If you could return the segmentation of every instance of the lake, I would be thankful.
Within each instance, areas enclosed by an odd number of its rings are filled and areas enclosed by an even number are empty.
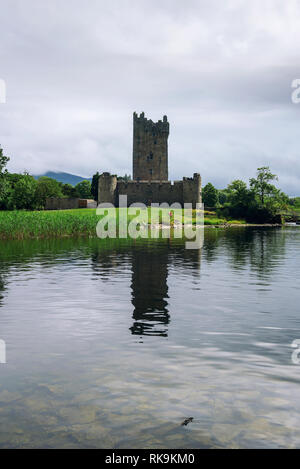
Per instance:
[[[203,249],[186,251],[184,242],[178,239],[136,240],[65,239],[0,242],[0,338],[6,342],[6,364],[0,364],[0,448],[271,448],[300,446],[300,365],[292,361],[292,342],[300,337],[300,228],[291,226],[284,228],[249,228],[206,229]],[[188,417],[195,419],[186,426],[180,424]]]

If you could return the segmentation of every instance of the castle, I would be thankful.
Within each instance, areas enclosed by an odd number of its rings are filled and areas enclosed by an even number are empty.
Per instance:
[[[152,203],[169,203],[167,204],[179,203],[183,206],[184,203],[191,203],[195,209],[197,203],[201,203],[201,179],[200,174],[195,173],[192,179],[184,177],[182,181],[174,181],[174,183],[168,180],[168,148],[169,124],[166,115],[156,123],[149,119],[145,118],[144,112],[138,116],[135,112],[133,115],[133,180],[128,182],[122,181],[118,181],[116,176],[106,172],[100,175],[99,179],[98,194],[98,203],[111,203],[118,207],[119,195],[127,195],[127,206],[140,201],[148,206]]]

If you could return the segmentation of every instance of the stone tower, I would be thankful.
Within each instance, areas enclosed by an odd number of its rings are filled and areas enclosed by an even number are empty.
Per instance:
[[[117,177],[117,176],[111,174],[107,172],[105,172],[100,175],[98,183],[98,202],[101,203],[110,203],[114,205],[116,202]]]
[[[137,181],[168,181],[168,147],[169,125],[167,120],[167,116],[163,116],[163,121],[160,120],[156,123],[146,118],[142,112],[139,117],[135,112],[133,115],[133,179]]]

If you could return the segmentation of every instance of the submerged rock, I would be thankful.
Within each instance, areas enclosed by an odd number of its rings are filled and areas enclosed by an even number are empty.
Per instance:
[[[182,422],[181,426],[186,426],[194,420],[194,418],[192,417],[190,417],[186,419]]]

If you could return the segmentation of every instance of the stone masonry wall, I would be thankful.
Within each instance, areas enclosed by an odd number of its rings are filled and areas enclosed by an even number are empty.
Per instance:
[[[104,176],[99,178],[99,194],[98,199],[99,203],[109,202],[118,207],[119,201],[119,195],[127,195],[127,204],[130,205],[137,202],[141,202],[149,206],[152,203],[169,203],[167,204],[179,203],[183,206],[184,203],[192,203],[194,208],[201,200],[201,179],[199,174],[194,174],[194,178],[185,178],[181,181],[175,181],[173,184],[169,181],[132,181],[126,182],[122,181],[116,182],[115,176],[110,176],[107,172]]]
[[[123,182],[119,182],[117,186],[117,193],[116,191],[117,200],[119,195],[127,195],[128,199],[127,200],[128,205],[137,202],[143,203],[149,206],[152,203],[161,203],[165,202],[170,204],[177,202],[182,203],[183,188],[182,181],[173,184],[169,181],[163,182],[156,181],[148,182],[145,181],[141,182],[132,181],[127,183]]]
[[[79,198],[46,198],[45,210],[58,210],[77,209],[79,206]]]
[[[96,208],[97,204],[96,202],[90,199],[70,198],[46,198],[45,210],[62,210],[82,208]]]
[[[169,125],[167,120],[167,116],[163,116],[163,121],[154,122],[145,118],[142,112],[139,117],[134,112],[133,119],[133,180],[140,181],[168,181],[168,147]]]

